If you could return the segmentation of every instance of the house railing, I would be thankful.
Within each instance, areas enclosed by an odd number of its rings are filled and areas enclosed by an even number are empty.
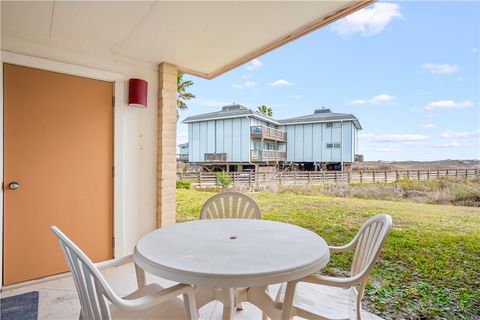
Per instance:
[[[251,138],[256,139],[264,139],[277,141],[286,142],[287,140],[287,133],[280,130],[268,127],[262,126],[251,126]]]
[[[227,159],[227,154],[225,153],[205,153],[204,156],[205,162],[225,162]]]
[[[401,180],[428,180],[452,178],[455,179],[476,179],[480,178],[480,169],[446,169],[442,170],[402,170],[344,171],[288,171],[282,172],[278,171],[270,172],[228,172],[226,173],[231,180],[233,186],[246,186],[256,188],[273,184],[292,185],[316,185],[328,183],[384,183],[393,182]],[[217,185],[217,179],[215,173],[207,172],[189,172],[176,174],[179,180],[191,181],[194,187],[211,187]]]
[[[251,150],[251,158],[250,158],[252,162],[267,161],[286,161],[287,157],[287,156],[286,152],[273,150]]]
[[[176,157],[177,161],[189,162],[188,161],[188,154],[177,154]]]

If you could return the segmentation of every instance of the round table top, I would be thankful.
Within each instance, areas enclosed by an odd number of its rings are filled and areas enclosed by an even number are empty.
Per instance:
[[[212,219],[180,223],[161,228],[147,234],[138,241],[134,253],[134,261],[143,269],[155,275],[174,281],[202,286],[221,287],[245,287],[260,286],[299,279],[323,268],[329,260],[329,250],[325,240],[313,232],[297,226],[273,221],[248,219]]]

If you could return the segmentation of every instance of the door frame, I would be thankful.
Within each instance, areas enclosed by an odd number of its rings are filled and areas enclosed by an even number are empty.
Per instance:
[[[4,159],[4,120],[3,116],[4,112],[3,100],[3,64],[8,63],[42,70],[55,72],[98,80],[113,82],[115,105],[113,112],[113,164],[114,168],[113,185],[113,235],[115,240],[113,249],[114,259],[126,255],[124,242],[125,236],[124,222],[126,218],[126,209],[121,199],[127,196],[124,186],[124,181],[125,177],[124,170],[124,159],[123,155],[124,145],[123,129],[124,118],[128,108],[124,103],[124,98],[126,78],[123,74],[116,73],[40,58],[5,51],[1,51],[0,70],[0,175],[4,183],[3,161]],[[4,199],[3,188],[0,188],[0,209],[1,213],[0,226],[0,289],[2,288],[3,282],[3,243],[4,239],[3,232],[4,208],[3,203]]]

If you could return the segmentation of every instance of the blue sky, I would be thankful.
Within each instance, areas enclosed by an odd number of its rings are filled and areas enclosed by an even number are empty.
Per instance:
[[[458,2],[400,2],[378,2],[346,18],[284,46],[213,80],[206,80],[189,76],[195,83],[191,91],[198,97],[188,103],[189,109],[180,113],[180,120],[191,115],[220,110],[221,106],[235,102],[254,109],[264,103],[273,109],[274,118],[280,119],[312,113],[314,109],[323,106],[331,108],[334,112],[351,113],[358,117],[362,125],[359,148],[366,160],[407,160],[480,159],[480,1]],[[187,141],[187,125],[179,123],[177,136],[178,144]]]

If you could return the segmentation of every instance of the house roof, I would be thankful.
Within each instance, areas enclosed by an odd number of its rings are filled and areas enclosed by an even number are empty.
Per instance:
[[[366,6],[376,0],[342,0],[338,1],[138,1],[1,1],[2,49],[15,50],[15,46],[19,39],[27,43],[41,41],[56,47],[60,46],[69,50],[79,50],[105,58],[154,65],[163,62],[174,64],[183,72],[210,79],[222,74],[249,61],[311,32]]]
[[[319,109],[312,114],[296,117],[286,119],[278,120],[281,125],[293,124],[310,123],[325,122],[340,121],[352,121],[358,129],[362,129],[359,121],[353,114],[339,113],[333,113],[328,109],[324,109],[329,111],[323,112],[317,112],[323,109]]]
[[[201,114],[185,118],[182,122],[185,123],[204,121],[211,120],[220,119],[235,118],[246,117],[248,116],[257,118],[271,123],[278,124],[278,122],[272,118],[247,108],[241,105],[233,104],[231,105],[222,107],[222,110],[214,112]]]
[[[337,113],[333,113],[330,109],[324,108],[315,110],[313,114],[285,119],[277,120],[247,108],[241,105],[235,105],[225,106],[219,111],[191,116],[186,118],[181,122],[185,123],[189,123],[212,120],[233,118],[252,117],[278,125],[299,124],[341,121],[352,121],[358,129],[362,129],[359,121],[353,114]]]

